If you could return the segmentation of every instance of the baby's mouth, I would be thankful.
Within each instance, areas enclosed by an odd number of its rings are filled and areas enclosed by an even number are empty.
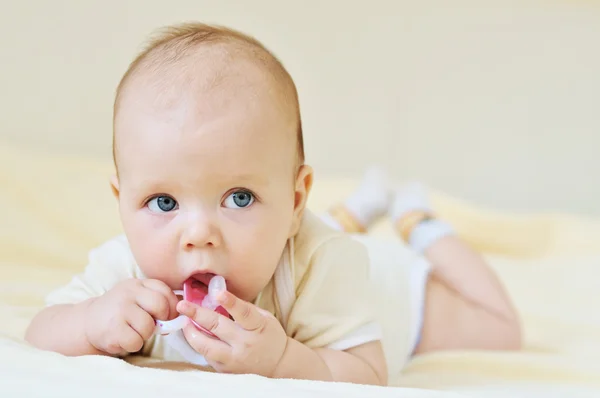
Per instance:
[[[208,294],[208,286],[211,279],[216,275],[212,274],[195,274],[183,283],[183,298],[187,301],[191,302],[197,305],[202,306],[205,299]],[[219,306],[214,310],[218,313],[229,318],[229,313],[221,306]]]
[[[196,274],[188,278],[183,284],[183,290],[175,290],[174,293],[178,296],[182,296],[185,300],[196,304],[204,308],[208,308],[226,317],[231,319],[231,317],[225,309],[216,302],[216,298],[222,292],[226,290],[226,283],[223,277],[218,277],[215,280],[215,274]],[[163,335],[165,335],[183,328],[188,319],[196,328],[217,339],[220,338],[200,325],[192,319],[180,314],[180,316],[170,321],[156,321],[157,325],[157,332]]]

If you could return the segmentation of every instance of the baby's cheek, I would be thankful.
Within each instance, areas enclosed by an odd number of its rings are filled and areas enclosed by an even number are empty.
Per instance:
[[[244,278],[236,278],[236,284],[238,289],[244,293],[242,298],[249,300],[261,291],[270,280],[280,259],[287,240],[281,233],[275,235],[272,229],[267,228],[264,230],[256,230],[253,234],[249,234],[244,240],[241,236],[237,243],[237,249],[235,255],[231,259],[231,270],[230,275],[242,275]]]
[[[141,270],[148,278],[161,280],[169,283],[169,277],[173,275],[172,269],[175,265],[175,260],[173,254],[173,249],[169,241],[152,234],[147,229],[145,233],[140,231],[130,243],[137,262]]]
[[[150,244],[148,241],[141,245],[140,252],[142,253],[140,257],[140,263],[139,265],[147,276],[151,278],[165,280],[164,276],[171,274],[173,273],[168,271],[174,265],[174,260],[171,255],[171,250],[166,245],[158,243]]]

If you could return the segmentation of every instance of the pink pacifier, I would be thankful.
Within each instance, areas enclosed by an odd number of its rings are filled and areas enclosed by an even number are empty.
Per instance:
[[[222,292],[226,291],[226,284],[225,280],[222,276],[216,275],[209,280],[208,286],[199,280],[194,278],[190,278],[184,282],[183,290],[177,290],[173,292],[177,295],[180,296],[185,300],[209,309],[213,310],[222,315],[228,317],[230,316],[225,309],[218,304],[216,299]],[[196,328],[213,337],[217,336],[184,315],[178,317],[169,321],[164,321],[156,320],[156,334],[165,335],[174,332],[183,328],[189,320]]]

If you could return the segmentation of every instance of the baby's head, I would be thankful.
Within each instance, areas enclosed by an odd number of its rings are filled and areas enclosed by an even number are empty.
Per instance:
[[[161,279],[174,289],[179,289],[188,277],[205,273],[222,275],[227,281],[228,289],[245,300],[253,300],[271,278],[287,242],[298,230],[312,181],[312,170],[304,164],[302,133],[297,93],[292,79],[277,59],[256,40],[229,29],[198,24],[186,24],[168,29],[134,60],[118,87],[114,110],[114,157],[117,173],[113,180],[113,189],[118,198],[123,227],[136,260],[147,278]]]

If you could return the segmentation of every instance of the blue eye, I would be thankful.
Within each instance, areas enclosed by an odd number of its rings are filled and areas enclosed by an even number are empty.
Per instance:
[[[177,207],[177,202],[172,198],[168,196],[158,196],[151,199],[147,204],[149,210],[156,213],[164,213],[169,212],[173,210]]]
[[[236,191],[227,197],[224,202],[224,206],[228,208],[244,208],[250,206],[254,201],[254,196],[250,192],[244,191]]]

